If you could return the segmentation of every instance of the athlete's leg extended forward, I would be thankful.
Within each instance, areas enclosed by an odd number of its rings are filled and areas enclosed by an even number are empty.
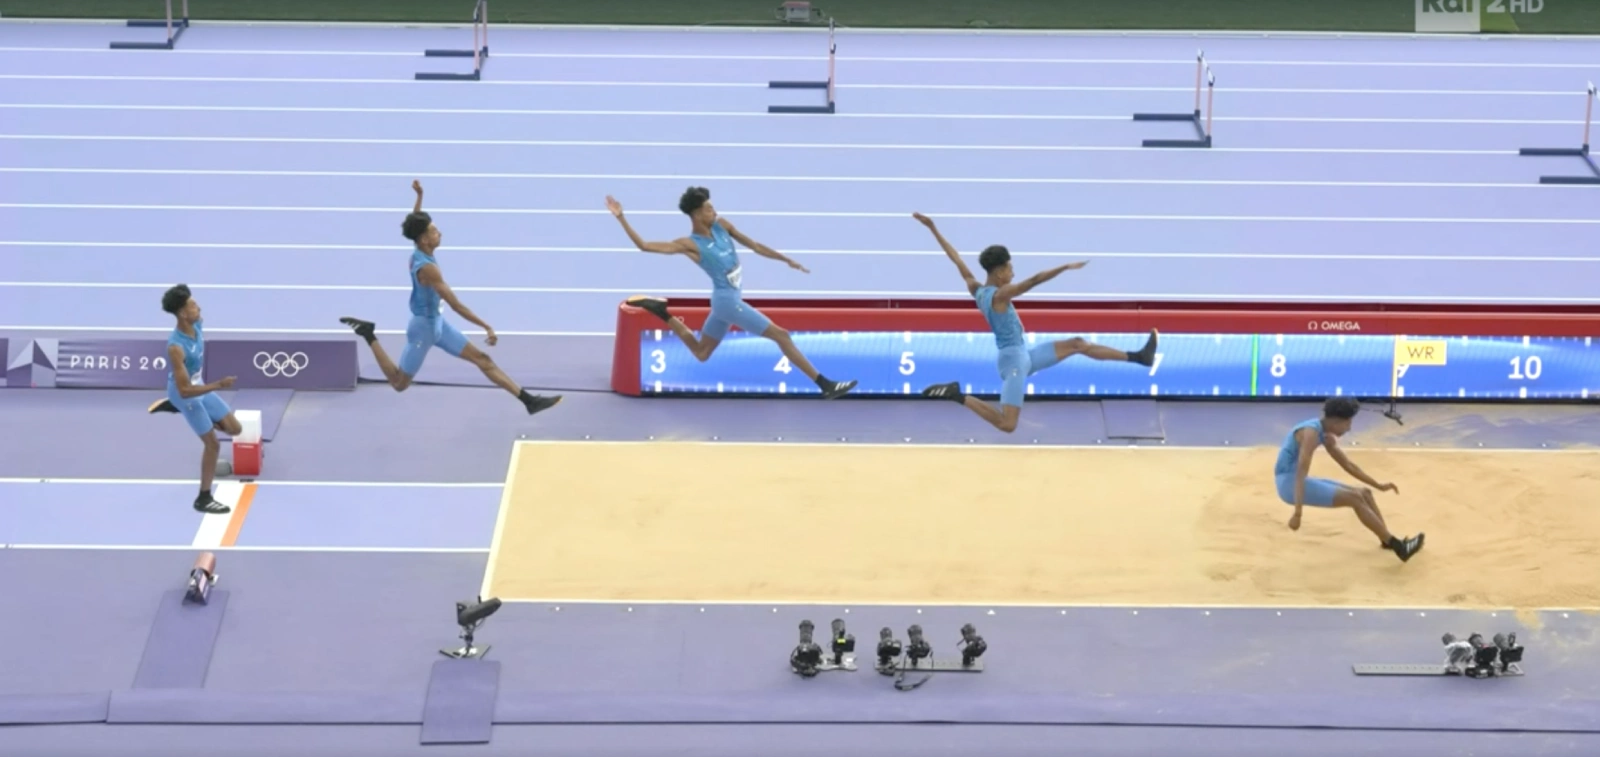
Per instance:
[[[374,323],[346,317],[340,320],[367,341],[386,379],[396,391],[403,391],[410,386],[424,363],[427,354],[435,345],[448,354],[474,363],[492,383],[510,393],[522,402],[530,415],[552,407],[561,401],[561,397],[533,395],[512,381],[494,362],[491,357],[470,343],[462,333],[442,317],[432,318],[414,317],[407,327],[407,344],[398,365],[389,359],[381,344],[376,340]]]
[[[1002,381],[1001,402],[997,408],[962,392],[958,381],[931,386],[923,391],[924,396],[959,402],[999,430],[1008,433],[1015,432],[1024,398],[1027,377],[1072,356],[1081,354],[1097,360],[1123,361],[1146,366],[1153,365],[1158,344],[1158,334],[1153,329],[1146,343],[1138,352],[1130,353],[1075,338],[1042,344],[1025,351],[1020,348],[1003,349],[997,362]]]
[[[1307,477],[1304,486],[1303,504],[1312,507],[1337,508],[1349,508],[1355,513],[1359,521],[1380,540],[1381,546],[1394,552],[1403,560],[1408,560],[1424,547],[1425,535],[1420,533],[1413,537],[1397,537],[1389,530],[1383,517],[1376,506],[1375,499],[1370,489],[1354,487],[1327,479]],[[1279,498],[1291,506],[1294,501],[1293,476],[1285,475],[1277,480]]]
[[[731,327],[736,326],[749,333],[758,334],[774,342],[792,365],[800,370],[820,388],[825,398],[831,399],[845,394],[856,386],[856,381],[833,381],[819,373],[793,341],[788,331],[777,325],[757,309],[735,298],[713,297],[712,310],[698,339],[682,321],[669,313],[665,299],[647,297],[633,297],[628,300],[628,304],[644,309],[666,322],[674,333],[701,362],[707,361]]]

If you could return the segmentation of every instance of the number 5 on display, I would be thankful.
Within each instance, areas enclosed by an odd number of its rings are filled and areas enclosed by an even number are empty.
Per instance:
[[[915,363],[913,359],[915,353],[908,351],[902,353],[899,363],[899,372],[903,375],[909,376],[914,374],[916,367]]]

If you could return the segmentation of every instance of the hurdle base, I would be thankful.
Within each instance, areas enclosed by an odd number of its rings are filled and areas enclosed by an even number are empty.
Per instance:
[[[473,57],[475,53],[473,50],[446,49],[429,49],[424,51],[425,57]],[[484,58],[489,58],[489,48],[486,46],[476,52]]]
[[[769,81],[769,89],[827,89],[830,83],[826,81]]]
[[[1579,148],[1521,148],[1518,155],[1527,156],[1550,156],[1583,157],[1589,155],[1589,147],[1586,145]]]
[[[114,42],[110,43],[109,48],[113,50],[173,50],[175,40],[170,41],[156,43],[134,42]]]
[[[171,21],[171,26],[174,30],[171,38],[160,42],[109,42],[109,49],[116,50],[172,50],[190,24],[189,20],[185,18]],[[128,20],[125,26],[133,28],[167,28],[169,23],[165,20]]]
[[[1147,139],[1142,142],[1142,147],[1153,148],[1210,148],[1212,144],[1212,139],[1208,136],[1201,139],[1187,140]]]
[[[1192,122],[1198,125],[1201,118],[1201,112],[1197,110],[1189,114],[1161,113],[1136,113],[1132,116],[1134,121],[1150,121],[1173,122],[1185,121]]]
[[[832,102],[824,106],[797,106],[777,105],[769,106],[768,113],[785,114],[832,114],[836,112],[835,106]]]
[[[415,80],[424,81],[477,81],[481,80],[481,71],[476,71],[469,73],[419,73],[415,74]]]
[[[1600,169],[1590,156],[1590,146],[1585,144],[1578,148],[1521,148],[1518,155],[1527,156],[1573,157],[1581,158],[1591,172],[1591,176],[1540,176],[1540,184],[1547,185],[1600,185]]]

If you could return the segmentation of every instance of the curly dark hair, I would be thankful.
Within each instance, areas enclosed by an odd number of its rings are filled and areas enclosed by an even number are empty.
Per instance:
[[[402,224],[402,235],[410,241],[416,242],[427,230],[432,223],[431,217],[428,213],[419,211],[408,214]]]
[[[185,284],[177,284],[164,292],[161,302],[162,311],[175,316],[186,306],[192,296],[190,288]]]
[[[686,215],[692,214],[710,200],[710,190],[704,187],[689,187],[680,198],[678,208]]]

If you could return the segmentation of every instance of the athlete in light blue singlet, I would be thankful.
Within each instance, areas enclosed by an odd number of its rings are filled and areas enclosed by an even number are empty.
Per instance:
[[[176,318],[176,324],[167,341],[167,359],[170,366],[165,398],[151,407],[151,412],[162,411],[180,413],[194,434],[201,438],[203,447],[200,491],[193,504],[195,510],[209,514],[229,513],[231,508],[214,500],[211,489],[221,446],[215,432],[219,430],[236,437],[242,429],[233,412],[214,391],[230,388],[236,380],[231,376],[212,383],[202,383],[205,344],[201,311],[188,286],[180,284],[165,291],[162,301],[162,309]]]
[[[1423,548],[1425,535],[1420,533],[1414,537],[1398,538],[1388,530],[1372,490],[1399,492],[1394,484],[1377,482],[1349,460],[1337,443],[1351,428],[1360,404],[1353,398],[1337,397],[1327,400],[1321,417],[1304,421],[1291,428],[1280,449],[1274,467],[1276,490],[1281,500],[1295,508],[1289,523],[1290,529],[1299,530],[1303,506],[1351,508],[1366,527],[1379,538],[1381,546],[1394,552],[1404,562]],[[1318,447],[1326,449],[1330,457],[1348,473],[1372,488],[1358,488],[1327,479],[1308,477],[1314,455]]]
[[[681,320],[670,313],[665,299],[643,296],[628,298],[627,303],[651,313],[665,322],[698,360],[707,361],[732,327],[772,340],[792,365],[800,370],[817,385],[823,397],[830,399],[844,395],[856,386],[857,381],[833,381],[819,373],[795,344],[788,331],[776,325],[764,314],[744,301],[742,295],[742,270],[734,243],[738,242],[763,257],[780,261],[803,273],[810,273],[805,267],[776,251],[745,236],[727,219],[719,217],[711,203],[709,190],[703,187],[691,187],[680,197],[679,210],[691,218],[691,235],[668,242],[647,242],[630,227],[620,204],[612,196],[606,198],[608,208],[621,224],[630,239],[641,251],[662,254],[681,254],[691,259],[711,280],[710,312],[698,337]]]
[[[955,401],[965,406],[1002,431],[1009,433],[1016,429],[1024,399],[1028,377],[1074,355],[1105,361],[1121,361],[1148,367],[1155,363],[1159,335],[1153,330],[1142,348],[1132,354],[1077,338],[1042,343],[1028,349],[1026,335],[1013,300],[1066,271],[1082,268],[1087,262],[1071,263],[1044,271],[1020,282],[1015,282],[1009,251],[1001,245],[989,246],[981,254],[978,260],[988,275],[981,285],[962,260],[959,253],[940,233],[932,219],[918,213],[912,215],[930,230],[951,261],[955,264],[995,337],[998,353],[997,366],[1002,383],[999,409],[961,391],[960,381],[930,386],[923,391],[924,396]]]
[[[443,237],[429,215],[422,211],[423,190],[419,182],[412,182],[417,199],[413,210],[402,223],[402,234],[414,244],[408,265],[411,288],[409,304],[411,317],[406,330],[407,343],[397,366],[376,339],[376,323],[349,317],[339,319],[368,343],[388,383],[397,391],[404,391],[413,383],[429,351],[435,347],[477,366],[491,382],[515,396],[530,415],[552,407],[561,401],[561,396],[543,396],[531,394],[511,380],[486,353],[472,345],[462,333],[443,316],[442,303],[446,303],[463,318],[485,330],[485,344],[492,347],[498,342],[494,330],[461,302],[444,279],[435,256]]]

